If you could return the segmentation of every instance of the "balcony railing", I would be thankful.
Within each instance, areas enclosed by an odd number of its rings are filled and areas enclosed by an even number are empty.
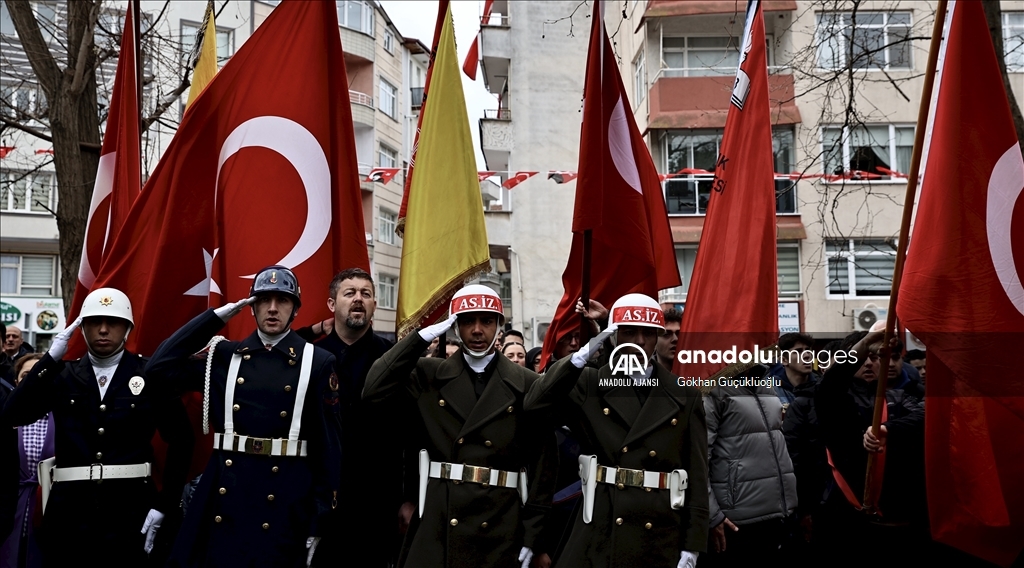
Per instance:
[[[734,64],[730,66],[704,67],[672,68],[664,67],[659,69],[652,81],[652,83],[663,77],[668,78],[691,77],[720,76],[727,76],[732,77],[736,75],[737,68]],[[792,67],[789,66],[768,66],[769,74],[773,74],[788,73]]]
[[[509,27],[509,16],[504,14],[496,14],[492,13],[488,19],[480,21],[482,26],[503,27]]]
[[[410,90],[410,94],[411,106],[413,109],[417,109],[421,108],[423,99],[424,87],[411,87]]]
[[[512,118],[511,109],[505,108],[499,109],[484,109],[484,119],[507,120],[511,120]]]
[[[359,162],[357,164],[357,170],[360,175],[364,177],[368,175],[373,168],[372,164],[368,164]]]
[[[664,181],[663,185],[667,211],[671,215],[704,215],[711,195],[714,175],[697,174],[672,178]],[[796,213],[796,185],[793,181],[781,179],[775,179],[776,201],[776,214],[789,214]]]
[[[373,96],[363,93],[357,91],[349,90],[350,101],[351,103],[363,105],[372,108],[374,107],[373,100]]]

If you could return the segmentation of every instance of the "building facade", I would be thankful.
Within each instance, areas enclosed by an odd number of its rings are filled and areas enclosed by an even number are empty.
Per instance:
[[[797,181],[776,178],[776,205],[780,330],[809,332],[822,339],[841,337],[885,317],[920,98],[936,2],[870,1],[860,3],[854,23],[853,4],[800,0],[762,0],[768,50],[769,86],[776,173],[805,175]],[[727,113],[743,30],[745,2],[653,0],[610,5],[604,15],[635,118],[660,173],[676,174],[662,184],[683,286],[661,292],[662,303],[684,308]],[[481,121],[481,142],[489,170],[575,169],[578,155],[580,104],[590,20],[572,16],[577,2],[552,2],[539,9],[526,3],[495,3],[494,12],[502,14],[483,26],[481,60],[489,90],[499,96],[500,106]],[[574,184],[556,185],[537,176],[513,190],[515,212],[499,224],[489,212],[490,239],[508,239],[523,255],[511,266],[528,285],[511,296],[523,327],[550,318],[563,290],[559,279],[568,255]],[[1004,52],[1017,103],[1024,105],[1024,2],[1002,0]],[[555,32],[550,22],[567,24],[574,19],[574,38]],[[551,54],[544,50],[553,36],[560,44]]]
[[[24,131],[5,127],[0,135],[0,251],[2,258],[2,302],[0,316],[8,324],[26,328],[26,340],[42,349],[64,324],[56,214],[59,210],[51,144]],[[379,3],[370,1],[337,1],[337,9],[348,77],[360,176],[363,180],[373,167],[403,167],[408,163],[425,79],[429,51],[420,41],[403,37]],[[144,115],[163,102],[174,102],[144,134],[142,142],[144,180],[153,169],[174,135],[184,110],[188,89],[176,94],[202,25],[206,2],[141,1],[143,29],[153,28],[142,48],[146,55],[143,73],[149,83],[143,93]],[[403,174],[386,183],[361,181],[364,223],[379,300],[374,328],[385,334],[393,334],[402,243],[393,230],[402,196]],[[45,98],[35,80],[5,5],[0,2],[0,112],[5,118],[47,134]],[[280,3],[276,0],[235,0],[217,4],[217,55],[223,66]],[[32,2],[54,54],[60,56],[65,2]],[[116,46],[124,19],[125,1],[105,3],[96,40],[97,46]],[[110,57],[97,71],[100,112],[105,112],[116,68],[116,57]],[[57,326],[49,316],[40,318],[46,311],[60,314]],[[325,301],[327,283],[321,284]]]

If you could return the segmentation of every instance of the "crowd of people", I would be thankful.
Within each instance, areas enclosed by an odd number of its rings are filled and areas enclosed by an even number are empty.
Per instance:
[[[129,297],[109,287],[89,293],[79,318],[57,335],[45,353],[32,353],[16,328],[7,328],[0,366],[5,461],[0,475],[1,567],[65,566],[100,557],[113,566],[585,567],[818,566],[828,563],[898,566],[941,558],[969,566],[975,561],[929,539],[923,468],[925,352],[908,352],[894,339],[889,369],[878,369],[882,332],[860,332],[823,346],[807,334],[784,334],[776,346],[787,354],[841,350],[862,355],[856,361],[822,365],[810,357],[790,357],[773,366],[749,369],[777,386],[695,388],[678,384],[673,371],[682,313],[641,294],[627,294],[608,309],[596,301],[576,309],[590,321],[589,341],[580,342],[579,331],[563,336],[544,365],[540,346],[528,349],[522,332],[506,327],[500,297],[486,286],[467,285],[452,298],[448,318],[393,342],[374,332],[375,288],[371,274],[356,268],[341,271],[325,288],[332,317],[309,327],[291,329],[303,301],[294,273],[273,265],[255,274],[249,298],[200,314],[162,343],[150,359],[124,350],[134,323]],[[196,441],[182,398],[189,392],[200,393],[203,431],[212,432],[212,452],[200,477],[187,480]],[[875,515],[859,511],[869,459],[885,462],[885,480]],[[642,371],[612,372],[611,351],[628,342],[650,362]],[[237,342],[217,335],[231,317],[255,317],[257,330]],[[878,380],[886,380],[886,411],[879,433],[870,428]],[[81,360],[65,360],[68,344],[80,331],[89,351]],[[167,448],[153,448],[156,433]],[[642,321],[622,316],[643,311]]]

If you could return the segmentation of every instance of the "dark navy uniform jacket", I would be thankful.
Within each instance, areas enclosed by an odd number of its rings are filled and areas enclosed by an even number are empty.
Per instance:
[[[338,380],[334,372],[334,356],[315,347],[310,378],[302,412],[299,438],[309,443],[307,457],[255,455],[215,449],[190,504],[172,556],[172,565],[201,566],[305,566],[307,537],[319,535],[318,520],[335,506],[340,476],[341,457]],[[268,351],[255,332],[241,342],[223,341],[214,348],[210,389],[209,416],[211,431],[223,433],[225,384],[232,354],[243,355],[234,390],[234,434],[260,438],[287,438],[292,420],[305,341],[291,331]],[[153,382],[165,382],[178,391],[203,391],[207,353],[195,356],[225,324],[211,309],[186,324],[158,348],[147,369]]]
[[[158,494],[152,479],[144,478],[68,481],[53,484],[39,536],[43,539],[44,560],[47,565],[72,565],[86,558],[103,558],[108,565],[127,566],[144,562],[142,527],[150,508],[166,513],[178,506],[194,443],[190,425],[180,398],[145,375],[146,359],[125,350],[102,400],[89,357],[69,362],[53,360],[48,353],[39,361],[5,402],[2,417],[3,425],[7,427],[30,424],[52,412],[54,419],[56,464],[58,468],[88,466],[93,464],[126,465],[153,462],[152,438],[157,430],[169,447],[162,479],[162,491]],[[144,377],[144,386],[136,396],[129,387],[129,381],[136,376]]]

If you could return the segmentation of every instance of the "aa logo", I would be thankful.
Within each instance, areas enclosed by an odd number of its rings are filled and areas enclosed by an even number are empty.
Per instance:
[[[648,366],[649,362],[646,352],[637,345],[632,343],[624,343],[615,347],[611,352],[610,359],[613,365],[611,371],[614,374],[631,375],[644,373]],[[618,352],[624,348],[631,348],[620,356],[617,357]]]

